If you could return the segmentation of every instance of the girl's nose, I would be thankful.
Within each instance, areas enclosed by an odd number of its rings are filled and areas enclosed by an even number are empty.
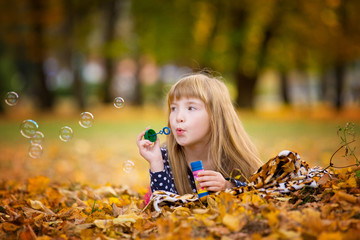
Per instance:
[[[182,111],[178,111],[178,112],[176,116],[176,121],[179,122],[184,122],[184,114],[183,116]]]

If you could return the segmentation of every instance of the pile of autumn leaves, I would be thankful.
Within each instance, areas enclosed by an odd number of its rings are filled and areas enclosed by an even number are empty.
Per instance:
[[[248,192],[238,196],[234,196],[227,193],[212,195],[204,202],[196,202],[173,209],[165,206],[161,212],[155,212],[151,205],[145,207],[142,194],[123,187],[108,186],[94,187],[76,184],[61,184],[51,183],[50,179],[41,176],[29,179],[25,185],[14,181],[4,181],[0,183],[0,239],[139,239],[290,239],[356,239],[360,230],[360,194],[359,183],[355,177],[354,171],[350,169],[343,169],[334,173],[332,178],[322,180],[318,189],[306,188],[288,195],[261,198],[256,191]]]

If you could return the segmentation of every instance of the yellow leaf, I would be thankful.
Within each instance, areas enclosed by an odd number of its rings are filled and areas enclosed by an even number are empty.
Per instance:
[[[245,219],[244,215],[234,215],[226,214],[223,218],[223,224],[227,227],[232,231],[236,231],[235,232],[239,231],[243,228],[246,223],[246,219]]]
[[[209,208],[204,209],[200,208],[195,208],[194,210],[193,208],[193,213],[198,214],[204,214],[208,212],[209,210]]]
[[[109,219],[110,220],[95,220],[94,223],[96,226],[97,227],[103,229],[113,226],[113,220]]]
[[[118,225],[122,223],[129,222],[134,222],[132,223],[137,222],[135,221],[142,218],[142,217],[133,213],[129,214],[123,215],[121,215],[114,219],[113,218],[113,223],[114,225]]]
[[[352,176],[350,176],[348,180],[346,182],[349,187],[353,188],[357,188],[357,183],[355,178],[352,174]]]
[[[337,191],[336,193],[335,191],[335,195],[336,195],[341,199],[351,203],[355,203],[360,202],[359,198],[354,196],[341,191]]]
[[[119,199],[119,198],[114,197],[110,197],[109,199],[109,203],[111,206],[114,202],[115,205],[120,205],[121,203]]]
[[[187,217],[188,216],[191,214],[190,209],[186,207],[179,207],[175,209],[174,212],[176,215],[183,216]]]
[[[44,210],[45,207],[44,206],[41,202],[37,200],[33,201],[34,200],[29,200],[30,204],[30,205],[33,209],[40,210]]]
[[[115,191],[112,187],[108,186],[104,186],[100,188],[95,190],[95,193],[98,194],[106,196],[117,196],[117,195]]]

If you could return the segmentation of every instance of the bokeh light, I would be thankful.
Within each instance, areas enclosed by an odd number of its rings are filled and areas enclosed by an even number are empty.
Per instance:
[[[84,128],[88,128],[92,126],[94,122],[94,117],[92,113],[88,112],[84,112],[80,114],[80,118],[79,122],[80,126]]]
[[[68,127],[69,126],[65,126],[61,128],[59,132],[59,136],[60,140],[65,141],[63,142],[67,142],[71,140],[73,136],[73,132],[72,128]]]
[[[7,93],[5,97],[5,103],[10,106],[13,106],[17,104],[19,97],[17,93],[13,91],[11,91]]]
[[[38,124],[33,120],[29,119],[25,120],[24,120],[20,126],[20,132],[23,136],[27,138],[31,138],[35,135],[38,128]]]
[[[123,108],[125,103],[123,98],[121,97],[116,97],[114,100],[114,106],[117,108]]]

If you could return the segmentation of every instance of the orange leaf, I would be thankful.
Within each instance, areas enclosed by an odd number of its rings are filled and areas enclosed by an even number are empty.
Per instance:
[[[7,232],[12,232],[17,230],[18,228],[19,230],[19,226],[16,225],[11,223],[6,222],[1,225],[4,231]]]

